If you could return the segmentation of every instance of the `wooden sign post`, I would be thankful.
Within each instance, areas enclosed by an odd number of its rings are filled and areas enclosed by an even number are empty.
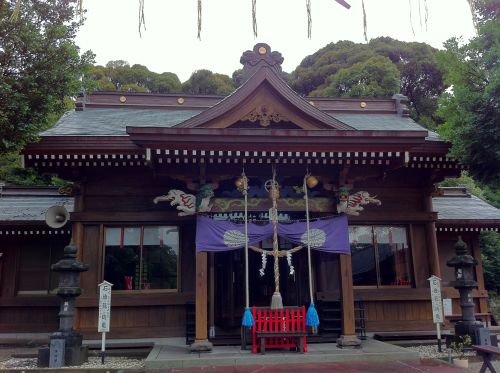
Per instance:
[[[111,290],[112,284],[104,280],[99,286],[99,302],[98,325],[98,332],[102,332],[102,340],[101,351],[102,365],[105,361],[105,342],[106,334],[110,329],[110,319],[111,297]]]
[[[436,325],[437,338],[438,346],[438,351],[442,353],[441,342],[441,336],[440,325],[443,321],[443,310],[441,294],[441,279],[433,274],[428,280],[430,283],[433,321]]]

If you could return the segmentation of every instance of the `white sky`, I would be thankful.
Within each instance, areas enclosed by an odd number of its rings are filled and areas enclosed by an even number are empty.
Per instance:
[[[252,48],[258,42],[268,43],[272,49],[281,52],[284,58],[283,70],[290,72],[307,56],[329,43],[345,40],[364,43],[362,20],[361,0],[346,0],[352,6],[348,11],[333,0],[312,0],[312,39],[307,39],[307,18],[305,0],[257,0],[258,38],[254,39],[252,29],[251,0],[203,0],[201,42],[197,38],[197,0],[145,0],[146,31],[142,30],[142,39],[138,32],[138,0],[83,0],[87,20],[78,35],[76,41],[83,51],[90,49],[96,54],[96,62],[103,65],[110,60],[125,60],[132,64],[141,64],[156,72],[172,72],[177,74],[181,81],[186,81],[194,70],[201,69],[231,75],[233,71],[241,67],[239,60],[244,51]],[[427,31],[423,22],[425,0],[365,0],[368,28],[368,37],[389,36],[398,40],[426,42],[437,48],[441,48],[444,41],[453,36],[461,36],[466,40],[475,35],[467,0],[427,0],[429,12]],[[410,24],[410,3],[412,14],[414,36]],[[419,4],[422,12],[422,26],[420,25]]]

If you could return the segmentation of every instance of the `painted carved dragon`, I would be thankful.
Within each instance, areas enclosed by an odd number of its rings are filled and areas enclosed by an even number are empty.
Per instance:
[[[178,216],[184,216],[193,215],[197,213],[211,211],[212,207],[211,199],[214,195],[214,184],[206,184],[201,186],[196,196],[177,189],[172,189],[165,195],[156,197],[153,201],[155,204],[162,201],[169,201],[171,206],[175,206],[179,211]]]
[[[368,192],[364,191],[360,191],[348,196],[348,198],[345,198],[346,196],[342,194],[341,190],[340,200],[337,206],[338,213],[342,212],[346,214],[351,215],[359,216],[360,212],[365,209],[361,206],[373,203],[377,205],[381,205],[381,201],[375,198],[377,196],[371,196]]]

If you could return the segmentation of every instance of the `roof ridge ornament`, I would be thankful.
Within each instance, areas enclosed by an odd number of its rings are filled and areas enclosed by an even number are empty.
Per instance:
[[[408,97],[402,94],[397,93],[392,96],[392,97],[395,101],[396,110],[398,115],[404,117],[409,117],[409,110],[407,105],[409,101]]]
[[[240,63],[243,64],[243,77],[245,82],[249,77],[253,75],[256,71],[262,67],[268,67],[275,68],[278,72],[282,72],[281,65],[284,60],[280,52],[275,51],[271,51],[271,47],[265,43],[257,43],[252,50],[248,50],[243,53],[240,59]]]

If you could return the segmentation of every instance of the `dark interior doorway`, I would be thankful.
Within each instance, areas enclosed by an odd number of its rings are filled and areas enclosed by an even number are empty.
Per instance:
[[[245,305],[245,280],[244,249],[220,253],[216,253],[214,258],[215,274],[215,292],[214,296],[215,310],[214,321],[218,330],[235,330],[238,334]],[[309,302],[308,283],[307,251],[305,248],[292,255],[292,263],[296,272],[290,276],[290,270],[285,256],[279,260],[280,273],[280,290],[284,306],[307,306]],[[262,266],[261,254],[250,250],[249,255],[249,270],[250,306],[269,306],[274,289],[273,256],[268,256],[264,276],[260,276],[259,270]],[[263,242],[260,246],[267,250],[272,250],[272,242]],[[288,249],[292,247],[290,243],[280,241],[280,249]]]

